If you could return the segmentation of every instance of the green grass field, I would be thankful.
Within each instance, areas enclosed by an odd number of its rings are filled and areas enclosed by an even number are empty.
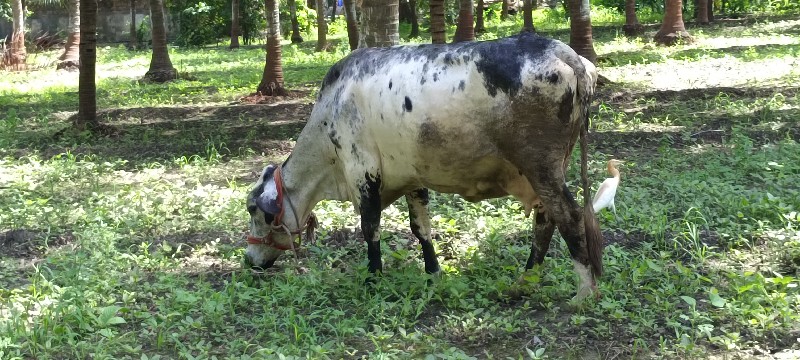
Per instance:
[[[456,195],[432,194],[431,210],[443,275],[431,281],[422,268],[421,252],[409,229],[405,203],[399,202],[383,211],[384,274],[371,292],[366,289],[366,249],[351,204],[324,201],[315,210],[320,222],[316,244],[305,244],[298,259],[287,253],[267,272],[257,273],[241,265],[248,219],[244,204],[245,193],[267,162],[285,159],[310,112],[316,89],[329,66],[347,53],[342,37],[332,53],[313,54],[313,42],[283,47],[285,76],[295,97],[248,105],[238,100],[254,91],[263,70],[264,52],[259,46],[232,51],[223,48],[173,49],[170,56],[185,79],[162,85],[138,83],[147,68],[150,54],[109,47],[98,50],[98,103],[102,120],[120,130],[117,136],[101,137],[62,131],[76,111],[78,74],[54,71],[55,50],[31,56],[36,70],[0,76],[0,359],[320,359],[371,358],[480,359],[751,358],[800,358],[800,17],[750,17],[688,30],[698,39],[694,44],[661,49],[650,42],[655,26],[643,38],[625,39],[612,18],[594,29],[601,74],[613,83],[600,86],[593,110],[589,175],[596,187],[606,176],[604,165],[610,157],[625,160],[617,201],[619,220],[606,210],[599,217],[606,241],[600,299],[576,308],[568,304],[577,283],[565,245],[558,234],[543,267],[528,272],[522,298],[505,295],[521,274],[532,239],[532,222],[511,198],[471,203]],[[536,24],[546,34],[566,41],[569,30],[541,14]],[[490,23],[488,38],[513,33],[518,23]],[[571,167],[570,186],[578,195],[578,166]]]

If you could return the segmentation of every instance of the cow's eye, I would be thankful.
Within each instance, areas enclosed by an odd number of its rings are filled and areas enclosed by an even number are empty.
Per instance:
[[[265,213],[265,220],[267,224],[272,224],[274,220],[275,216],[274,215],[269,213]]]
[[[248,213],[252,216],[256,211],[257,210],[257,206],[255,205],[251,205],[247,207],[247,209]]]

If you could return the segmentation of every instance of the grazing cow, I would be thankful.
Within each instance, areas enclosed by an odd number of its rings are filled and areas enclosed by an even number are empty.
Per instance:
[[[527,214],[535,210],[535,237],[526,269],[543,261],[556,225],[566,241],[579,279],[578,301],[596,290],[595,279],[601,275],[601,235],[591,206],[587,173],[586,138],[589,108],[596,78],[595,67],[561,42],[526,33],[494,41],[359,49],[334,65],[325,76],[314,109],[289,158],[281,166],[267,166],[247,200],[251,220],[246,259],[255,267],[269,268],[283,251],[294,247],[291,235],[302,232],[315,204],[324,199],[351,201],[361,217],[361,225],[367,246],[369,272],[382,271],[379,230],[381,211],[403,195],[408,203],[412,232],[421,242],[426,272],[434,273],[440,270],[431,240],[427,187],[440,192],[459,194],[470,201],[513,195],[523,203]],[[581,172],[585,203],[582,210],[565,184],[565,170],[578,137],[581,141]]]

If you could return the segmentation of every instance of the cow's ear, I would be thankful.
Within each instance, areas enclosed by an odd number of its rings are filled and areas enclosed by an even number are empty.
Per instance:
[[[262,181],[265,183],[270,179],[273,177],[274,171],[275,171],[277,167],[273,164],[269,164],[264,170],[262,174]]]

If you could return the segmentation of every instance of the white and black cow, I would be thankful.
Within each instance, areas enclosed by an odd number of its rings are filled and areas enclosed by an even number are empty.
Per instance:
[[[301,232],[315,205],[323,199],[350,200],[361,215],[361,225],[368,248],[369,272],[382,270],[379,229],[382,210],[403,195],[409,204],[412,232],[421,242],[426,271],[431,274],[440,270],[431,240],[427,187],[440,192],[459,194],[470,201],[512,195],[523,203],[527,213],[535,209],[535,237],[526,269],[543,261],[556,225],[566,241],[580,280],[577,297],[581,299],[595,291],[595,279],[601,275],[601,237],[590,202],[585,142],[588,123],[588,109],[593,94],[596,77],[595,67],[562,42],[527,33],[497,41],[359,49],[334,65],[324,79],[314,109],[289,158],[279,167],[268,165],[247,200],[251,221],[246,258],[255,267],[271,267],[278,256],[293,245],[291,235]],[[581,167],[585,203],[582,210],[566,186],[565,170],[577,138],[581,137]]]

